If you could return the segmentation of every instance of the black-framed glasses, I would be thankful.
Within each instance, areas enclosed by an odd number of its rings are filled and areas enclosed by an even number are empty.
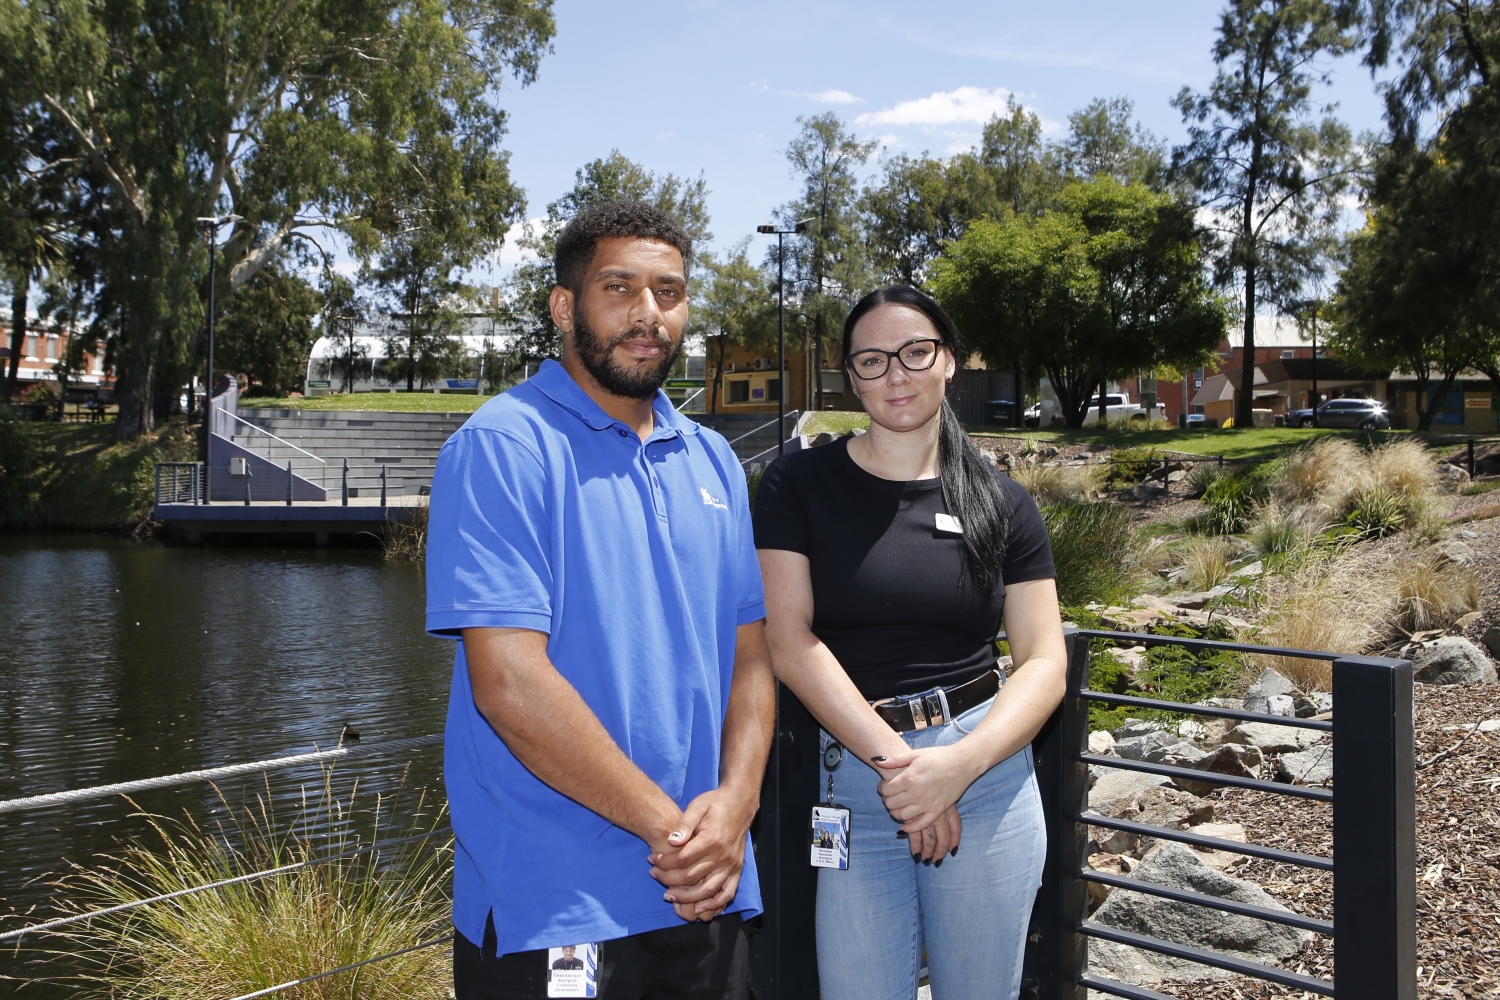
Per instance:
[[[846,363],[854,374],[862,380],[873,380],[886,375],[891,358],[895,358],[909,371],[915,372],[929,370],[933,365],[944,342],[939,339],[920,339],[909,342],[896,351],[887,351],[879,349],[867,349],[848,354]]]

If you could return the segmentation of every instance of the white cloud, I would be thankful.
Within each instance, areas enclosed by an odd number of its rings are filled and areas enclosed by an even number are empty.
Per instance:
[[[529,225],[533,230],[539,233],[545,220],[538,218],[522,223],[513,224],[507,231],[502,248],[491,258],[493,268],[507,272],[517,266],[535,260],[535,255],[532,251],[521,248],[518,244],[518,240],[526,235],[526,230]]]
[[[837,104],[848,104],[861,103],[862,99],[846,91],[837,89],[829,89],[821,91],[802,95],[820,103]]]
[[[988,89],[966,86],[947,92],[936,92],[927,97],[900,102],[893,107],[860,115],[855,119],[857,125],[910,125],[933,126],[963,123],[984,123],[996,114],[1003,113],[1013,93],[1005,88]]]
[[[755,80],[748,83],[746,89],[753,92],[765,92],[769,90],[769,86],[767,80]]]

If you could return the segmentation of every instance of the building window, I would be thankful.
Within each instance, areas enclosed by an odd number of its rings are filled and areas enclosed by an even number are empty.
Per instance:
[[[46,339],[46,360],[55,360],[56,354],[56,338],[49,336]]]
[[[749,393],[750,385],[748,379],[734,379],[725,382],[726,403],[732,404],[749,402]]]
[[[833,369],[835,370],[821,370],[820,375],[820,381],[822,392],[826,395],[842,395],[846,389],[843,370]]]
[[[1295,358],[1296,354],[1295,349],[1282,349],[1280,353],[1281,359],[1290,359]]]
[[[765,401],[770,402],[780,401],[781,395],[780,387],[781,381],[779,377],[765,379]]]

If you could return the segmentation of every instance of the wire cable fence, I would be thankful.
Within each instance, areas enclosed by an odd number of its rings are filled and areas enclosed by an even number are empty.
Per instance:
[[[290,755],[111,784],[43,794],[0,801],[0,813],[12,813],[58,807],[91,800],[198,783],[210,783],[230,778],[346,759],[407,751],[441,744],[442,733],[425,736]],[[453,833],[447,825],[412,835],[381,839],[350,849],[317,856],[96,909],[29,924],[0,933],[0,945],[17,944],[24,938],[59,932],[71,927],[146,907],[366,855],[390,848],[406,846]],[[243,1000],[267,996],[366,966],[451,941],[450,933],[414,945],[294,979],[233,998]]]

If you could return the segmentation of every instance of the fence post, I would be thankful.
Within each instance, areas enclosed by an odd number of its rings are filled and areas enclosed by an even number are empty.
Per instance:
[[[253,473],[250,463],[246,460],[245,468],[244,491],[244,498],[243,502],[245,506],[250,506],[252,502],[252,498],[251,481]]]
[[[1475,475],[1475,458],[1474,437],[1469,437],[1467,444],[1467,470],[1471,481]]]
[[[204,505],[208,503],[207,482],[207,463],[194,463],[194,503]]]
[[[1338,871],[1334,886],[1335,960],[1339,996],[1366,1000],[1415,1000],[1417,993],[1416,965],[1413,670],[1411,662],[1348,656],[1333,662],[1334,714],[1334,854]]]
[[[1074,875],[1086,861],[1087,828],[1073,818],[1087,807],[1088,778],[1086,765],[1071,758],[1086,748],[1088,729],[1088,702],[1076,694],[1087,685],[1090,655],[1089,639],[1070,629],[1065,631],[1069,649],[1067,687],[1063,702],[1032,743],[1047,832],[1047,851],[1041,884],[1033,909],[1025,959],[1025,978],[1035,982],[1037,1000],[1085,1000],[1087,990],[1077,983],[1087,967],[1087,939],[1075,929],[1087,916],[1087,885]]]
[[[348,460],[346,456],[343,460],[342,471],[342,483],[341,487],[342,501],[342,505],[347,507],[349,499],[348,484]]]
[[[292,464],[289,459],[286,466],[287,482],[287,486],[285,502],[286,506],[293,506],[293,477]]]
[[[381,470],[381,483],[380,506],[384,509],[387,505],[387,472],[388,466],[382,463]]]
[[[162,502],[161,480],[162,464],[158,462],[155,466],[155,504],[159,506]],[[174,474],[174,500],[175,498],[175,475],[176,471],[174,466],[173,472]]]

